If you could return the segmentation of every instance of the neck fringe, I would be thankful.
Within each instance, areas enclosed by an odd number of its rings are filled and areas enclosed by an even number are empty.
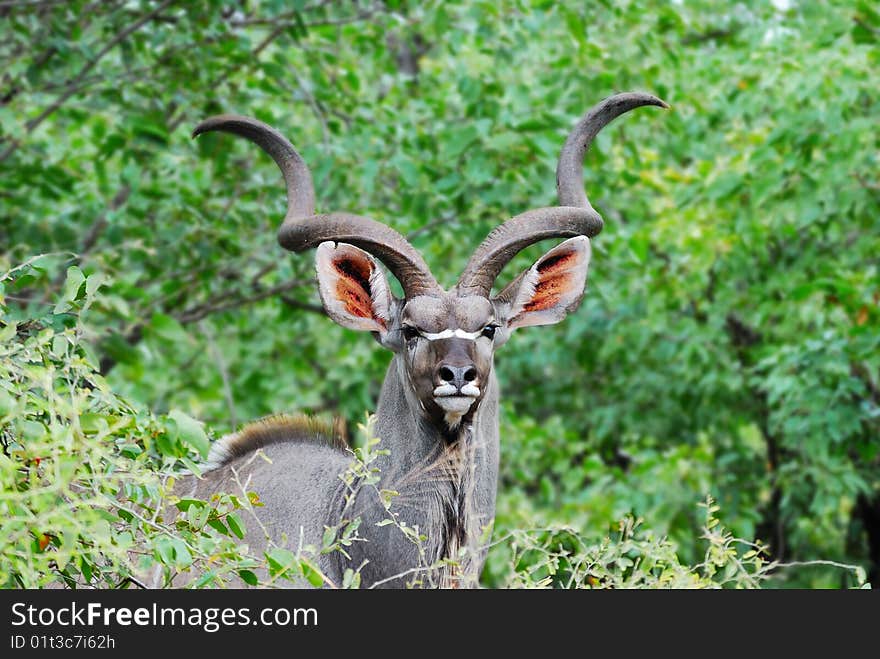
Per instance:
[[[244,425],[239,431],[225,435],[212,445],[206,463],[206,472],[225,466],[237,458],[247,455],[261,448],[274,444],[293,442],[316,442],[328,445],[336,449],[343,450],[348,447],[346,427],[343,419],[335,416],[332,420],[300,414],[274,414]]]

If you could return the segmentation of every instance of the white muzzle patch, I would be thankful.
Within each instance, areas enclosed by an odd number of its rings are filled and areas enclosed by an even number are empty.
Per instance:
[[[474,401],[473,397],[459,396],[449,396],[443,397],[435,398],[435,403],[448,414],[455,414],[462,415],[468,411]]]
[[[481,394],[479,387],[473,384],[469,383],[463,386],[460,391],[452,384],[446,383],[436,387],[433,391],[434,399],[440,399],[444,397],[453,397],[457,398],[464,397],[477,398]]]
[[[465,385],[459,392],[455,386],[447,383],[434,388],[434,402],[445,412],[444,420],[449,428],[454,429],[458,427],[462,418],[469,410],[480,394],[480,388],[470,383]]]

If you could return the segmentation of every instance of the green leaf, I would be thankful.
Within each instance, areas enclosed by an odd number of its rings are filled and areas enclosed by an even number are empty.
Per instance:
[[[197,579],[193,586],[196,588],[201,588],[215,581],[217,576],[215,570],[210,570]]]
[[[229,530],[221,520],[217,518],[212,518],[207,520],[207,524],[223,535],[229,535]]]
[[[13,322],[6,322],[0,330],[0,344],[10,340],[16,336],[17,330],[17,323]]]
[[[172,538],[173,547],[176,567],[181,568],[189,567],[193,563],[193,559],[191,553],[185,543],[180,538]]]
[[[171,538],[166,535],[156,538],[154,545],[154,549],[160,562],[168,566],[174,565],[174,549]]]
[[[334,545],[336,540],[336,535],[337,531],[336,527],[327,527],[324,531],[322,538],[322,547],[326,548]]]
[[[206,504],[202,501],[198,499],[182,498],[175,505],[180,511],[185,512],[189,510],[192,506],[199,507],[204,507]]]
[[[181,457],[181,461],[185,467],[191,471],[196,477],[201,477],[204,465],[200,465],[193,461],[187,456]]]
[[[238,575],[243,581],[249,585],[254,586],[258,586],[259,581],[256,574],[249,570],[243,569],[238,571]]]
[[[160,313],[154,313],[150,321],[150,328],[155,334],[163,339],[173,343],[183,343],[188,342],[189,336],[179,321],[168,315]]]
[[[185,443],[192,447],[199,452],[202,458],[206,458],[210,449],[210,442],[200,422],[178,410],[172,410],[167,416],[175,422],[179,438]]]
[[[107,278],[102,273],[96,273],[89,276],[86,280],[86,296],[89,298],[93,298],[100,288],[102,286],[107,282]]]
[[[92,434],[102,432],[106,432],[110,429],[106,418],[106,416],[94,413],[86,413],[80,416],[80,427],[82,428],[83,432]]]
[[[311,562],[306,559],[302,559],[301,562],[302,572],[310,584],[315,587],[320,587],[323,585],[324,581],[323,577],[320,572]]]
[[[360,587],[361,577],[359,572],[354,572],[351,568],[347,568],[344,573],[342,587],[348,589],[356,589]]]
[[[454,127],[444,136],[445,138],[441,143],[444,149],[443,156],[443,160],[454,160],[460,156],[478,137],[478,129],[471,123],[465,123]]]
[[[230,513],[226,516],[225,520],[230,530],[240,539],[244,539],[244,526],[241,520],[236,513]]]
[[[284,576],[289,578],[291,576],[299,576],[301,572],[300,564],[295,555],[288,550],[279,547],[275,547],[265,551],[265,556],[272,576]],[[294,575],[288,574],[292,568],[294,571]]]
[[[76,266],[70,266],[67,271],[65,283],[62,290],[60,298],[54,309],[55,314],[63,313],[71,308],[71,303],[77,299],[82,285],[85,281],[85,277],[80,269]]]
[[[0,416],[4,416],[15,410],[15,401],[9,393],[8,394],[4,388],[0,388]]]

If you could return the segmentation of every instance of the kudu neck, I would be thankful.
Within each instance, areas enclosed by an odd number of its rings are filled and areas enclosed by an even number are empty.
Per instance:
[[[454,559],[455,565],[445,566],[425,577],[429,582],[447,586],[476,584],[487,550],[483,542],[494,519],[498,474],[498,387],[493,375],[486,385],[485,395],[472,418],[463,421],[454,438],[430,421],[414,394],[401,359],[395,356],[390,365],[383,385],[377,409],[374,436],[380,439],[379,449],[388,449],[388,455],[380,455],[374,465],[381,473],[379,487],[399,493],[391,504],[398,521],[421,531],[426,537],[417,554],[412,540],[396,531],[396,527],[379,524],[389,517],[385,508],[368,495],[358,513],[366,523],[362,527],[366,541],[353,548],[355,561],[367,560],[363,579],[386,582],[390,575],[404,574],[415,566],[437,565],[442,559]],[[381,548],[380,555],[372,554],[373,548]],[[401,588],[405,581],[392,582]]]
[[[493,372],[486,386],[485,395],[472,417],[453,430],[433,423],[425,413],[409,384],[402,359],[395,354],[386,374],[377,407],[374,435],[381,440],[380,448],[391,451],[380,463],[383,474],[400,476],[436,455],[438,451],[462,439],[472,442],[477,450],[477,455],[485,454],[488,449],[497,454],[498,418],[498,386]],[[497,463],[492,474],[486,474],[493,479],[497,478]]]

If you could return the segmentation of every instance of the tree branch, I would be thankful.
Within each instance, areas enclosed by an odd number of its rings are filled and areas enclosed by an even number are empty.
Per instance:
[[[91,252],[101,234],[108,224],[107,219],[107,213],[105,212],[98,217],[92,225],[84,238],[82,246],[80,250],[80,258]],[[110,211],[118,210],[128,199],[132,190],[129,185],[123,184],[111,201],[109,208]]]
[[[287,306],[300,310],[318,314],[321,315],[325,315],[325,311],[322,306],[304,302],[296,299],[287,295],[281,295],[280,298]]]
[[[434,228],[441,225],[447,224],[453,220],[452,216],[444,215],[423,225],[406,234],[406,239],[410,241],[424,234],[429,232]]]
[[[71,261],[75,264],[81,264],[86,256],[91,252],[101,234],[107,225],[107,211],[98,216],[89,229],[85,237],[78,253]],[[123,184],[114,197],[109,206],[109,211],[114,211],[121,207],[127,200],[131,192],[131,188],[127,184]],[[60,272],[53,282],[52,290],[57,289],[64,281],[66,277],[66,272]]]
[[[767,452],[767,469],[771,490],[770,500],[762,507],[760,520],[756,527],[756,537],[769,540],[769,556],[775,560],[784,560],[787,550],[786,524],[782,509],[783,492],[779,480],[779,474],[781,463],[787,452],[781,444],[780,437],[772,431],[770,420],[770,407],[766,392],[758,387],[750,386],[749,390],[757,405],[756,421],[765,443]],[[726,329],[738,361],[743,371],[748,371],[752,366],[748,352],[749,348],[760,343],[763,339],[761,332],[745,323],[735,312],[729,312],[725,320]]]
[[[867,24],[863,19],[856,15],[853,19],[854,22],[861,27],[871,33],[875,35],[880,35],[880,29],[879,29]]]
[[[244,296],[231,300],[227,300],[223,297],[217,297],[180,314],[176,319],[183,324],[188,324],[202,319],[211,314],[247,305],[298,287],[312,284],[310,280],[293,279],[264,290],[259,291],[249,296]]]
[[[855,173],[854,175],[860,185],[864,188],[876,194],[880,192],[880,183],[867,180],[864,176],[859,173]]]
[[[74,86],[63,93],[47,108],[39,115],[26,123],[26,133],[31,133],[44,121],[56,111],[72,96],[76,93],[76,83],[83,79],[98,63],[104,56],[133,33],[151,20],[174,2],[174,0],[165,0],[160,5],[120,32],[84,65],[73,81]],[[20,137],[11,141],[9,145],[0,155],[0,163],[9,157],[22,144],[22,138]]]
[[[238,426],[237,416],[235,410],[236,409],[230,375],[224,358],[216,343],[214,335],[207,323],[200,322],[199,327],[203,335],[207,340],[212,359],[217,366],[222,380],[224,395],[229,412],[230,423],[234,427]]]
[[[299,280],[293,279],[264,290],[259,290],[249,296],[241,296],[232,300],[228,300],[226,295],[217,296],[206,302],[176,314],[170,313],[178,322],[184,325],[199,321],[214,313],[249,305],[264,299],[293,289],[297,287],[312,284],[312,280]],[[129,331],[125,334],[124,339],[129,345],[135,345],[142,340],[147,323],[142,320],[134,324]],[[113,357],[107,356],[100,360],[100,374],[105,375],[114,368],[117,362]]]
[[[693,33],[685,35],[680,42],[684,45],[691,45],[703,43],[707,41],[725,39],[734,35],[742,29],[742,25],[736,25],[729,28],[717,28],[709,30],[703,33]]]
[[[25,8],[29,9],[34,8],[43,8],[58,5],[69,4],[69,0],[0,0],[0,9],[12,9]]]
[[[39,20],[45,27],[31,40],[30,44],[41,44],[52,31],[52,21],[46,18],[46,14],[51,11],[51,5],[42,4],[38,13]],[[97,0],[84,8],[80,14],[81,18],[77,23],[80,29],[84,29],[92,22],[97,6],[109,4],[109,0]],[[35,71],[40,71],[54,55],[58,54],[58,50],[54,45],[49,47],[33,60],[28,68]],[[5,82],[11,85],[0,100],[0,105],[7,105],[24,89],[24,85],[16,86],[16,79],[4,74]],[[33,51],[21,45],[9,55],[9,60],[17,57],[26,50]],[[8,9],[5,14],[11,13]]]
[[[361,10],[353,16],[341,18],[318,20],[307,23],[297,19],[304,14],[327,5],[331,3],[326,1],[313,6],[287,12],[268,18],[230,18],[229,24],[236,27],[255,26],[265,26],[274,25],[279,21],[289,21],[295,19],[287,24],[288,27],[294,25],[301,25],[307,28],[324,26],[349,24],[370,17],[382,8],[377,4]]]

